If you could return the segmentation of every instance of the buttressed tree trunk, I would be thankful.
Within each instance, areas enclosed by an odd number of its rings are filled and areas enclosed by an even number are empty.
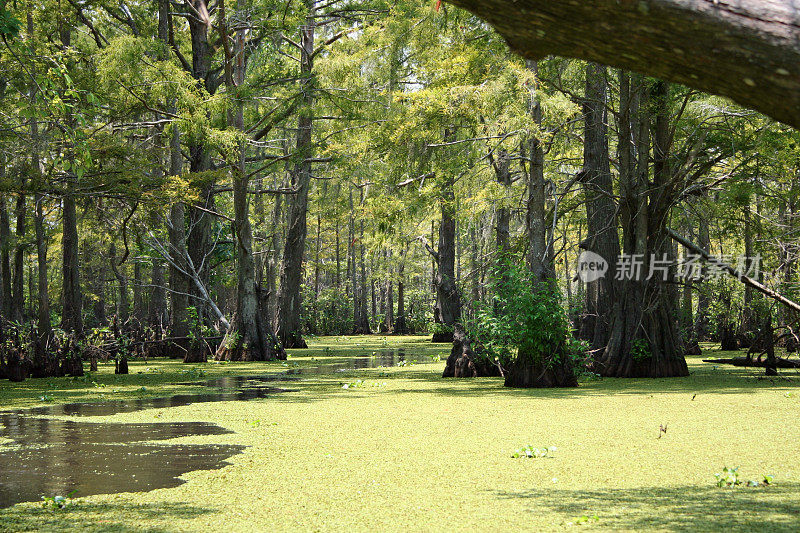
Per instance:
[[[479,357],[474,350],[483,348],[479,346],[473,349],[473,342],[469,337],[461,324],[455,324],[453,336],[453,345],[450,356],[448,357],[442,377],[447,378],[496,377],[502,375],[500,367],[488,361],[486,357]]]
[[[668,377],[689,375],[684,355],[684,348],[677,321],[676,297],[671,299],[663,270],[650,270],[653,260],[662,261],[666,255],[668,263],[672,252],[671,239],[665,226],[674,197],[670,184],[671,179],[669,162],[670,140],[668,85],[659,81],[653,90],[652,102],[656,115],[653,136],[653,181],[649,184],[649,118],[646,112],[649,99],[640,77],[629,91],[623,82],[622,98],[626,101],[621,117],[632,122],[622,128],[631,131],[632,142],[625,147],[624,163],[621,167],[621,220],[623,228],[623,250],[627,258],[640,258],[641,271],[627,270],[621,277],[611,316],[609,341],[596,366],[601,375],[613,377]]]
[[[552,54],[583,59],[638,72],[731,98],[743,106],[755,109],[795,127],[800,127],[800,27],[797,20],[797,5],[793,0],[448,0],[448,2],[473,12],[495,27],[513,50],[530,59],[540,59]]]

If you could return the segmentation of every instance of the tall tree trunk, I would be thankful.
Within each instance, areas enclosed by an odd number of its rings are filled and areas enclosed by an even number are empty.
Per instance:
[[[749,348],[752,344],[759,328],[758,327],[759,322],[763,322],[760,317],[755,317],[753,310],[753,289],[749,286],[745,285],[744,289],[743,302],[739,335],[739,348]],[[753,246],[753,234],[750,209],[751,207],[749,199],[747,205],[743,206],[744,252],[746,262],[745,267],[746,269],[750,267],[749,260],[754,255]]]
[[[795,235],[796,217],[794,195],[796,181],[793,181],[790,190],[790,199],[781,207],[780,220],[781,226],[785,228],[784,237],[780,237],[781,259],[781,268],[783,275],[781,293],[795,299],[797,292],[793,282],[795,278],[798,247],[790,236]],[[798,313],[784,305],[780,310],[779,321],[784,324],[796,322]],[[786,346],[787,352],[796,352],[800,346],[796,340],[790,337],[787,341]]]
[[[120,270],[121,264],[117,264],[116,247],[113,242],[109,249],[109,262],[113,273],[118,283],[118,296],[116,310],[116,323],[123,330],[128,327],[129,313],[128,277]]]
[[[384,332],[392,333],[394,326],[394,307],[393,284],[393,269],[390,263],[387,266],[387,277],[385,285],[385,300],[384,305],[385,309],[384,320]],[[386,256],[388,261],[387,263],[391,260],[392,252],[388,251]]]
[[[441,222],[439,228],[439,238],[437,254],[437,266],[435,282],[437,297],[437,304],[436,313],[441,323],[451,327],[461,321],[461,306],[460,295],[455,280],[455,205],[454,180],[452,176],[448,174],[441,187]],[[443,338],[433,340],[436,342],[444,342],[448,341]]]
[[[169,254],[170,323],[171,337],[186,337],[190,334],[188,320],[189,297],[192,287],[184,272],[188,272],[187,256],[192,258],[196,267],[202,258],[188,253],[187,244],[185,203],[177,202],[170,206],[168,225]],[[197,26],[195,22],[190,22],[193,50],[193,73],[198,80],[205,80],[208,66],[207,30]],[[181,141],[179,129],[174,127],[168,141],[168,171],[171,176],[181,176],[183,169],[183,156],[181,152]],[[159,37],[168,47],[170,22],[169,0],[159,0]],[[161,293],[154,292],[155,318],[164,326]],[[197,168],[202,167],[201,147],[194,144],[188,148],[194,156],[192,163]],[[153,264],[154,285],[158,286],[154,278],[161,277],[160,285],[163,285],[163,274],[161,265],[156,259]],[[201,248],[207,248],[202,235],[194,241]],[[205,7],[204,0],[195,0],[195,6],[201,9]],[[174,112],[174,102],[169,109]],[[201,219],[201,226],[207,222]]]
[[[336,244],[335,242],[336,265],[336,273],[335,280],[337,289],[341,288],[341,263],[340,242],[340,238],[339,223],[338,218],[336,222],[335,235]]]
[[[318,299],[320,290],[320,261],[321,239],[321,215],[317,215],[317,227],[315,247],[315,257],[314,280],[314,293],[315,303]]]
[[[142,264],[137,258],[134,262],[133,297],[133,317],[136,323],[136,327],[138,328],[144,324],[146,319],[145,312],[144,300],[142,291],[143,279]]]
[[[207,180],[199,186],[199,199],[189,211],[189,230],[186,235],[187,249],[204,291],[194,283],[187,283],[187,288],[194,297],[193,301],[198,311],[199,319],[204,322],[210,318],[209,303],[204,292],[209,290],[211,256],[214,246],[212,235],[212,216],[207,212],[215,210],[214,192],[214,181]],[[216,74],[212,72],[211,66],[214,50],[209,41],[209,30],[213,27],[209,18],[209,6],[207,0],[190,0],[195,12],[201,15],[187,17],[191,37],[192,59],[192,75],[202,87],[212,95],[216,92],[215,78]],[[205,139],[192,137],[188,147],[190,172],[199,174],[212,169],[211,154]]]
[[[360,302],[359,322],[358,327],[362,334],[371,334],[371,330],[369,322],[367,298],[367,280],[365,260],[366,253],[364,243],[364,225],[362,216],[360,224],[359,239],[359,246],[360,250],[359,257],[360,281],[360,286],[359,290],[360,296],[359,302]],[[363,207],[364,197],[364,189],[362,188],[361,203]]]
[[[359,319],[359,301],[356,266],[355,227],[355,221],[353,195],[352,186],[349,191],[349,212],[348,229],[349,233],[348,258],[348,273],[349,283],[351,288],[353,305],[352,307],[353,319],[353,333],[355,333]]]
[[[83,331],[83,322],[81,313],[82,305],[82,296],[79,275],[79,260],[76,206],[74,196],[69,191],[63,199],[63,203],[62,272],[63,279],[62,284],[62,328],[66,330],[71,331],[80,336]]]
[[[527,260],[528,266],[536,280],[543,280],[555,277],[555,271],[548,248],[546,213],[546,200],[544,170],[544,152],[541,140],[534,136],[530,141],[530,163],[528,172],[527,224],[527,234],[529,241]],[[532,122],[539,128],[542,124],[542,115],[541,100],[538,94],[538,87],[533,87],[531,91],[530,105]],[[538,76],[538,68],[536,62],[528,61],[526,67]]]
[[[374,319],[378,317],[377,297],[376,290],[376,279],[370,280],[371,302],[371,318]]]
[[[479,256],[479,231],[478,229],[479,221],[475,220],[471,226],[471,231],[470,262],[471,290],[473,305],[470,306],[473,310],[481,299],[480,290],[480,273],[481,265],[478,260]]]
[[[167,303],[164,274],[164,266],[160,256],[153,256],[151,263],[151,279],[152,289],[148,312],[148,322],[150,327],[154,329],[159,337],[169,328],[169,314],[167,308]]]
[[[619,253],[619,244],[612,178],[610,168],[606,118],[607,94],[607,68],[593,63],[587,65],[586,74],[585,99],[583,104],[584,118],[584,165],[581,176],[586,199],[587,219],[587,238],[579,245],[584,249],[599,255],[608,263],[608,275],[586,285],[586,317],[581,329],[581,337],[589,341],[595,353],[599,353],[607,344],[610,332],[609,326],[611,309],[615,296],[614,277],[615,267]]]
[[[42,377],[57,376],[60,372],[59,363],[51,349],[53,334],[50,311],[47,253],[48,247],[47,235],[45,231],[44,200],[42,194],[37,192],[34,197],[34,223],[37,257],[37,289],[38,311],[37,330],[38,336],[34,351],[32,375]],[[44,175],[41,157],[41,141],[38,122],[35,118],[31,123],[31,168],[34,188],[43,185]],[[30,39],[34,39],[34,22],[32,10],[32,3],[29,3],[26,15],[28,35]],[[29,97],[32,104],[36,101],[38,87],[32,82],[29,89]],[[33,292],[29,296],[33,300]]]
[[[262,243],[257,250],[255,244],[253,252],[255,261],[256,275],[256,290],[258,301],[259,310],[262,315],[261,319],[268,329],[274,325],[269,311],[269,294],[267,290],[265,277],[267,273],[267,266],[271,252],[273,252],[268,245],[263,244],[268,242],[268,236],[267,232],[269,228],[267,221],[265,195],[263,194],[257,194],[253,208],[255,221],[254,232],[254,241]],[[264,189],[264,177],[257,180],[257,187],[260,192]]]
[[[106,313],[106,296],[107,274],[105,261],[100,261],[94,273],[91,270],[88,279],[94,280],[90,283],[90,291],[93,291],[96,297],[93,302],[93,314],[97,327],[104,327],[108,325],[108,321]],[[83,246],[84,257],[88,257],[92,255],[92,249],[88,241],[84,239]],[[98,255],[102,252],[97,251]]]
[[[280,231],[282,215],[282,195],[278,195],[274,200],[273,208],[271,249],[269,255],[266,272],[266,296],[265,311],[268,324],[276,324],[278,297],[276,283],[279,268],[280,258],[281,240],[282,232]]]
[[[37,350],[35,350],[34,375],[37,375],[37,367],[42,376],[53,375],[57,373],[54,367],[58,363],[54,359],[49,349],[53,336],[50,313],[50,305],[48,287],[47,242],[47,238],[44,227],[43,196],[36,194],[35,218],[34,222],[36,237],[38,276],[38,320],[37,324],[38,334]]]
[[[177,202],[170,207],[170,216],[169,233],[171,262],[169,273],[171,320],[171,335],[175,337],[186,337],[189,332],[188,317],[187,310],[189,306],[189,283],[184,273],[188,267],[186,263],[186,255],[185,208],[183,202]]]
[[[237,262],[237,286],[236,315],[216,355],[217,359],[236,361],[265,361],[287,358],[276,339],[268,329],[260,309],[255,278],[255,263],[252,251],[252,229],[249,217],[249,179],[245,162],[245,142],[241,141],[238,147],[236,163],[233,168],[233,183]],[[228,120],[230,125],[244,133],[243,103],[238,89],[245,80],[245,28],[236,30],[233,56],[225,58],[226,82],[229,98]],[[224,16],[224,0],[219,2],[223,46],[226,51],[232,48],[228,43],[227,22]],[[237,7],[240,15],[244,15],[244,1],[239,0]]]
[[[394,334],[399,335],[403,335],[408,333],[408,328],[406,320],[405,299],[405,259],[407,254],[408,246],[406,243],[401,249],[401,254],[398,267],[397,302],[397,311],[396,320],[394,326]]]
[[[497,223],[496,224],[496,243],[498,255],[498,260],[501,262],[509,256],[510,228],[511,213],[506,203],[510,194],[511,180],[510,156],[506,150],[501,149],[497,151],[497,159],[495,163],[493,156],[492,160],[495,171],[495,177],[497,181],[502,187],[503,193],[503,197],[501,205],[496,210]]]
[[[12,292],[11,313],[12,319],[18,322],[22,322],[24,317],[24,306],[25,302],[24,291],[24,263],[25,249],[27,245],[26,240],[26,226],[27,208],[24,194],[20,194],[17,199],[16,206],[16,243],[14,255],[14,271]]]
[[[27,307],[25,313],[26,316],[31,317],[36,317],[36,297],[37,291],[36,287],[37,279],[34,272],[35,268],[33,264],[32,253],[27,253],[28,275],[27,277],[28,281],[28,293],[29,297],[27,303]]]
[[[686,354],[701,355],[700,347],[694,334],[693,324],[694,322],[693,299],[693,280],[688,277],[682,280],[683,284],[681,296],[680,313],[680,324],[683,337],[685,341]],[[684,262],[687,261],[691,252],[687,247],[683,247],[683,254]]]
[[[707,293],[707,284],[699,279],[694,285],[698,292],[698,302],[694,325],[695,338],[699,341],[708,341],[710,333],[710,320],[711,314],[709,297]],[[698,225],[698,245],[704,250],[710,250],[711,243],[710,238],[709,224],[707,218],[701,216]]]
[[[82,304],[82,295],[80,281],[79,248],[79,240],[77,228],[77,213],[76,202],[73,189],[74,185],[74,176],[69,176],[66,182],[66,188],[62,203],[62,225],[63,229],[62,240],[62,329],[73,332],[76,336],[81,337],[83,333]],[[59,23],[59,32],[62,45],[66,48],[71,47],[71,38],[69,25],[64,20]],[[67,120],[72,121],[71,117]]]
[[[11,237],[10,224],[7,207],[6,198],[0,196],[0,277],[2,281],[2,285],[0,289],[2,296],[3,307],[0,312],[4,318],[11,320],[13,317],[11,313],[12,291],[12,279],[11,258],[10,249],[12,241]],[[0,177],[4,177],[5,171],[5,165],[1,164],[2,174]]]
[[[313,111],[315,86],[313,69],[315,32],[316,28],[315,7],[316,2],[312,0],[305,0],[308,13],[305,25],[301,28],[300,55],[300,73],[302,80],[303,105],[298,120],[296,151],[301,160],[296,164],[292,177],[292,188],[297,192],[293,196],[289,212],[288,230],[285,245],[278,302],[277,333],[279,339],[285,348],[306,348],[307,345],[302,336],[301,311],[301,289],[307,225],[308,200],[311,177],[311,159],[313,155],[312,131],[313,125]]]
[[[363,274],[363,267],[361,279],[359,277],[359,265],[363,266],[363,255],[359,253],[359,241],[363,244],[363,224],[361,227],[361,232],[360,237],[356,238],[355,212],[351,187],[350,194],[350,228],[352,236],[351,241],[351,279],[353,294],[353,334],[359,335],[370,333],[369,326],[366,315],[366,286]],[[360,191],[363,204],[363,188]],[[362,255],[361,262],[357,256]]]
[[[531,290],[547,291],[556,290],[554,260],[548,242],[552,242],[552,235],[548,236],[549,227],[546,223],[546,199],[544,173],[544,152],[540,140],[534,137],[530,142],[530,166],[527,172],[528,188],[526,226],[529,243],[527,262],[532,274],[533,282]],[[566,353],[566,338],[552,340],[552,350],[542,354],[528,353],[524,348],[519,348],[516,356],[506,370],[504,384],[508,387],[536,388],[551,387],[573,387],[577,384],[572,361]],[[531,89],[531,113],[534,124],[540,127],[542,123],[542,112],[537,87]],[[534,74],[538,74],[537,65],[533,62],[529,61],[527,66]],[[552,364],[544,363],[549,360]]]

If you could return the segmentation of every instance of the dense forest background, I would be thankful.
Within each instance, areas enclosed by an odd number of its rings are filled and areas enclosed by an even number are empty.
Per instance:
[[[545,284],[567,314],[569,334],[584,341],[579,349],[548,338],[525,347],[529,351],[584,350],[605,376],[669,376],[687,373],[684,355],[708,339],[744,348],[764,342],[765,332],[793,324],[794,315],[733,277],[714,276],[707,264],[700,278],[615,280],[619,254],[642,255],[647,273],[651,257],[669,257],[673,269],[693,252],[671,239],[670,229],[694,244],[751,273],[763,284],[790,298],[797,292],[798,135],[793,129],[720,98],[674,84],[586,62],[552,57],[536,62],[518,58],[484,21],[440,2],[205,0],[169,1],[21,0],[4,3],[0,24],[0,114],[0,312],[6,321],[4,365],[29,358],[33,376],[72,371],[67,361],[114,336],[113,355],[166,353],[196,362],[211,356],[234,360],[285,358],[284,349],[303,346],[306,336],[363,333],[431,333],[448,342],[459,322],[515,345],[510,329],[559,331],[561,325],[536,318],[497,325],[500,307],[521,316],[537,305],[551,313],[546,297],[515,308],[506,290],[509,284]],[[582,250],[593,250],[609,262],[609,276],[589,284],[576,277],[576,261]],[[541,361],[521,373],[542,378]],[[571,381],[550,368],[552,384]],[[757,274],[748,259],[760,255]]]

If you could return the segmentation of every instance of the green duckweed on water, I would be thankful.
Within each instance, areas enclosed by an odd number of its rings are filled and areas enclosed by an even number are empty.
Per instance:
[[[255,400],[202,403],[80,419],[98,422],[209,422],[233,432],[228,434],[181,437],[175,443],[246,445],[222,470],[187,472],[181,486],[144,492],[75,497],[62,507],[52,501],[24,503],[0,511],[1,530],[174,531],[487,531],[591,529],[680,531],[797,531],[800,527],[800,379],[794,372],[777,379],[762,379],[760,370],[716,366],[691,357],[689,377],[664,379],[583,379],[578,389],[506,390],[500,379],[444,380],[440,376],[449,346],[430,344],[425,337],[317,337],[307,350],[292,351],[288,362],[186,365],[176,361],[131,361],[131,375],[115,377],[111,363],[89,377],[0,383],[0,395],[5,409],[80,402],[158,397],[209,390],[202,383],[223,376],[282,374],[295,379],[273,384],[291,390]],[[353,359],[379,358],[383,350],[403,349],[407,365],[352,369]],[[725,467],[737,467],[743,484],[719,489],[714,476]],[[550,450],[545,454],[517,455],[527,447]],[[746,486],[768,474],[773,476],[770,485]]]

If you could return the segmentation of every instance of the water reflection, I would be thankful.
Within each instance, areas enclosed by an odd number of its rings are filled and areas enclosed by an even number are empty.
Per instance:
[[[63,416],[108,416],[120,413],[136,412],[147,409],[155,409],[184,406],[199,403],[231,401],[244,401],[253,399],[266,398],[280,392],[287,392],[286,389],[268,386],[259,386],[257,387],[246,387],[240,390],[190,394],[179,394],[168,397],[128,400],[117,400],[94,403],[76,403],[30,409],[29,413],[38,415]],[[197,383],[186,383],[193,386],[202,385]],[[216,383],[221,380],[214,380],[208,383]],[[207,385],[215,388],[220,385]]]
[[[267,397],[285,390],[263,385],[253,386],[250,381],[233,378],[223,383],[239,389],[197,394],[181,394],[165,398],[110,401],[99,403],[76,403],[0,413],[0,436],[13,441],[0,447],[0,507],[7,507],[16,503],[39,500],[43,497],[63,496],[75,490],[75,496],[136,491],[146,491],[177,486],[184,482],[179,477],[190,471],[219,469],[228,464],[227,459],[243,450],[245,446],[229,445],[155,444],[151,442],[189,436],[226,434],[231,432],[217,425],[197,422],[159,423],[101,423],[52,419],[47,416],[104,416],[150,409],[173,407],[205,402],[242,401]],[[214,386],[223,386],[222,380],[215,380]]]
[[[189,471],[219,469],[227,464],[225,460],[242,451],[245,447],[232,445],[153,444],[147,442],[187,436],[224,434],[231,432],[217,425],[196,422],[182,423],[143,423],[131,424],[76,422],[29,416],[31,412],[18,411],[0,414],[0,435],[14,442],[3,446],[0,452],[0,507],[7,507],[20,502],[40,500],[42,496],[66,495],[74,490],[76,496],[134,491],[145,491],[179,485],[184,482],[178,478]]]
[[[359,356],[348,358],[348,362],[331,363],[327,363],[310,367],[293,369],[287,372],[293,374],[309,374],[316,375],[340,372],[346,372],[354,370],[396,366],[407,360],[405,350],[401,349],[375,350],[371,355]]]
[[[245,446],[231,445],[158,444],[152,442],[188,436],[228,434],[232,432],[214,424],[196,422],[164,423],[101,423],[47,418],[55,416],[106,416],[143,410],[183,406],[197,403],[250,400],[269,397],[288,390],[274,386],[274,382],[299,379],[288,374],[320,374],[370,368],[394,366],[407,359],[404,350],[382,350],[367,356],[350,358],[348,361],[305,368],[290,368],[285,373],[276,375],[223,377],[207,381],[202,385],[219,390],[195,394],[180,394],[163,398],[110,401],[95,403],[75,403],[4,412],[0,412],[0,436],[12,441],[0,446],[0,507],[7,507],[19,502],[38,501],[43,497],[64,496],[75,490],[74,496],[85,496],[97,494],[146,491],[177,486],[184,482],[179,477],[190,471],[219,469],[228,464],[226,460],[243,450]],[[196,381],[185,385],[197,386]]]

